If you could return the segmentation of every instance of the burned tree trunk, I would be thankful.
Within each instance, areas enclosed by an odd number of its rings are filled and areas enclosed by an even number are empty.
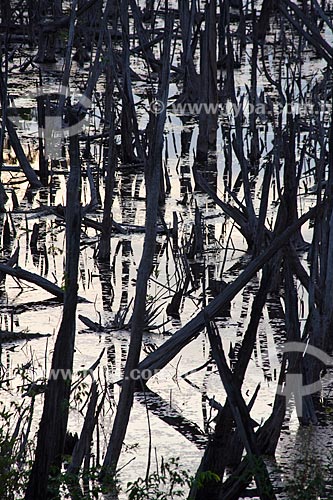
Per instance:
[[[80,187],[80,162],[78,137],[73,135],[70,139],[70,156],[71,166],[67,189],[66,218],[66,259],[65,282],[65,294],[62,320],[55,345],[50,375],[46,391],[42,418],[40,424],[34,462],[30,476],[25,498],[27,500],[45,500],[48,496],[48,483],[52,465],[56,471],[60,470],[67,426],[71,380],[70,374],[73,367],[75,328],[75,322],[78,286],[78,264],[80,245],[81,210],[80,205],[81,192]],[[70,124],[74,125],[79,120],[75,112],[70,108],[69,113]]]

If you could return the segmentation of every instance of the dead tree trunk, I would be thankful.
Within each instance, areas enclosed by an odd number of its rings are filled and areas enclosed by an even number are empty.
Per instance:
[[[272,414],[262,427],[256,432],[257,443],[260,454],[264,455],[269,454],[270,444],[273,438],[275,443],[276,438],[280,433],[285,414],[286,402],[286,397],[277,394],[274,402]],[[253,475],[253,471],[249,465],[247,457],[245,457],[235,471],[221,487],[219,494],[216,498],[219,500],[238,500],[242,495],[246,487],[251,483]],[[282,362],[281,373],[279,379],[279,385],[283,382],[285,370],[285,361]]]
[[[226,27],[228,23],[229,11],[228,1],[224,0],[219,0],[220,16],[219,20],[218,33],[218,61],[221,66],[225,64],[227,55],[226,50]]]
[[[166,115],[165,110],[168,96],[170,63],[170,51],[173,20],[168,14],[166,20],[161,82],[157,98],[164,104],[164,111],[157,116],[151,115],[151,135],[149,145],[149,153],[146,165],[146,231],[142,256],[138,271],[134,307],[132,319],[131,338],[122,387],[116,415],[110,440],[104,461],[101,479],[105,480],[105,473],[108,469],[112,473],[116,470],[130,415],[136,381],[132,378],[132,370],[137,368],[139,361],[146,306],[147,283],[152,269],[156,240],[156,224],[158,209],[160,178],[162,167],[163,134]]]
[[[80,66],[83,66],[85,62],[89,62],[90,58],[90,54],[93,49],[94,40],[101,26],[101,21],[103,9],[103,1],[97,0],[89,7],[90,1],[88,0],[79,0],[78,5],[78,13],[81,9],[85,10],[83,14],[78,17],[76,28],[76,33],[74,45],[76,49],[73,59],[78,62]],[[115,4],[113,7],[113,12],[117,11]],[[113,0],[114,5],[117,0]]]
[[[333,265],[332,261],[333,247],[333,177],[332,173],[333,157],[333,126],[331,121],[329,140],[329,151],[328,158],[329,162],[328,175],[324,197],[326,202],[322,210],[315,219],[314,232],[311,250],[311,272],[309,292],[309,314],[304,329],[303,337],[308,338],[311,345],[327,352],[331,352],[333,342],[332,337],[333,314],[332,309],[333,285]],[[303,385],[319,382],[322,368],[325,368],[321,362],[313,356],[306,354],[302,360]],[[301,423],[305,424],[318,422],[315,410],[321,406],[321,394],[317,393],[309,396],[303,397],[302,406],[303,413],[300,419]],[[324,158],[317,173],[318,188],[317,199],[322,199],[321,188],[324,181],[325,171]],[[315,286],[317,282],[320,288],[319,305],[316,304]],[[325,148],[322,143],[323,153],[325,156]]]
[[[290,257],[286,254],[284,261],[285,291],[285,306],[286,328],[288,341],[300,342],[301,340],[299,319],[298,318],[297,292],[294,284]],[[308,396],[302,397],[301,391],[302,387],[294,387],[296,394],[294,394],[297,413],[300,423],[309,424],[311,421],[314,425],[318,423],[313,404],[312,396]],[[288,373],[301,373],[306,364],[307,358],[300,355],[300,353],[288,353],[289,363],[289,368]]]
[[[260,42],[264,43],[267,31],[269,27],[269,19],[273,12],[276,7],[276,0],[263,0],[259,19],[258,24],[258,38]]]
[[[253,27],[252,35],[253,41],[252,57],[251,68],[251,78],[250,101],[251,105],[250,118],[251,146],[250,159],[253,173],[257,173],[260,158],[259,135],[257,125],[257,75],[258,53],[258,30],[256,10],[254,6],[254,1],[252,0],[252,5],[253,13],[252,11]]]
[[[150,47],[149,40],[146,34],[146,31],[142,23],[142,17],[141,12],[137,4],[136,0],[128,0],[131,7],[133,18],[137,32],[142,51],[145,58],[146,58],[147,64],[151,66],[152,71],[159,73],[160,71],[160,66],[157,62],[154,55],[153,51]]]
[[[235,296],[248,282],[271,258],[290,238],[300,227],[316,213],[318,207],[314,207],[301,217],[291,226],[286,229],[281,235],[276,237],[265,251],[252,261],[233,283],[229,284],[215,299],[213,299],[205,309],[201,311],[182,328],[144,360],[140,363],[139,367],[140,371],[149,369],[153,375],[154,371],[158,371],[168,364],[180,351],[185,346],[199,335],[205,325],[205,318],[213,319],[216,314],[232,300]]]
[[[283,149],[285,158],[284,165],[284,192],[282,196],[281,203],[277,220],[276,227],[277,232],[294,223],[298,218],[298,199],[297,195],[298,191],[299,175],[301,174],[297,170],[297,165],[295,153],[296,146],[295,142],[296,124],[294,117],[289,114],[288,117],[287,129],[283,135]],[[295,248],[305,248],[305,243],[300,229],[293,234],[292,242]]]
[[[213,355],[217,365],[220,375],[222,381],[230,403],[230,407],[243,443],[247,453],[247,457],[249,465],[253,472],[259,496],[261,500],[274,500],[276,497],[274,493],[266,466],[261,456],[260,451],[247,408],[242,396],[239,388],[235,382],[231,371],[227,365],[221,341],[217,331],[207,325],[208,333]]]
[[[48,181],[48,164],[47,159],[45,155],[46,146],[45,141],[46,140],[45,133],[45,111],[46,101],[42,93],[42,78],[40,72],[40,79],[39,86],[37,86],[37,114],[39,133],[38,143],[39,157],[39,173],[40,179],[43,185],[47,187]]]
[[[71,163],[70,174],[67,186],[66,219],[66,259],[65,282],[65,294],[62,320],[55,345],[51,368],[52,372],[47,387],[42,417],[40,424],[34,462],[25,496],[25,500],[44,500],[48,498],[48,483],[51,466],[55,466],[56,471],[60,470],[68,417],[71,382],[71,378],[60,374],[71,373],[73,365],[75,330],[75,322],[78,286],[78,265],[80,246],[80,235],[81,215],[80,200],[81,196],[80,183],[80,164],[78,136],[71,136],[70,141],[70,159]],[[70,108],[69,112],[70,124],[74,125],[79,119]]]
[[[17,135],[15,128],[13,124],[9,118],[6,113],[7,103],[7,83],[0,67],[0,94],[1,106],[5,111],[5,115],[3,119],[5,118],[5,123],[7,131],[9,135],[10,141],[16,155],[18,161],[20,165],[32,187],[42,187],[42,185],[36,174],[32,168],[24,152],[20,141]],[[2,126],[2,130],[4,129],[3,122]]]
[[[228,398],[223,408],[218,414],[214,433],[208,444],[198,471],[198,474],[205,471],[211,471],[215,473],[222,479],[224,474],[225,467],[232,464],[231,462],[236,451],[241,454],[242,450],[235,450],[234,434],[233,432],[234,421]],[[253,352],[259,324],[269,288],[269,279],[271,269],[268,263],[263,269],[263,276],[259,290],[254,299],[251,314],[251,318],[240,349],[234,371],[234,377],[237,387],[241,388],[249,361]],[[220,484],[213,482],[206,482],[203,487],[196,492],[195,500],[204,500],[207,498],[217,498],[220,487]]]
[[[130,69],[129,46],[129,19],[128,14],[129,4],[129,0],[121,0],[120,15],[122,26],[122,42],[123,46],[122,61],[123,90],[122,99],[121,126],[121,141],[122,161],[125,163],[134,163],[135,157],[133,143],[134,126],[133,122],[134,106],[131,86]]]
[[[91,387],[91,394],[87,409],[86,415],[80,437],[73,451],[72,460],[67,470],[68,474],[77,475],[84,459],[87,455],[91,447],[91,443],[94,429],[96,424],[95,413],[98,400],[98,389],[96,381],[93,381]]]
[[[102,229],[98,252],[98,260],[101,262],[110,262],[110,243],[112,224],[112,218],[111,213],[113,198],[113,189],[116,164],[116,160],[114,143],[115,133],[115,118],[113,96],[114,84],[112,72],[114,68],[114,63],[107,67],[106,80],[106,109],[105,116],[106,124],[109,128],[109,133],[106,153],[105,170],[105,191],[103,212]],[[109,46],[109,50],[110,58],[113,60],[112,46]]]
[[[182,52],[182,68],[184,72],[183,83],[183,90],[181,98],[181,101],[190,102],[197,102],[199,98],[199,77],[196,71],[193,59],[191,43],[191,37],[196,11],[196,4],[195,0],[192,0],[191,4],[191,8],[189,8],[189,0],[179,0],[179,15],[181,28],[182,44],[183,51]]]
[[[8,58],[6,53],[4,60],[4,74],[2,71],[3,58],[2,57],[2,50],[0,50],[0,100],[2,109],[0,137],[0,176],[3,163],[3,150],[5,134],[5,128],[7,112],[7,92],[8,88],[7,85],[8,63]],[[0,213],[5,213],[5,205],[8,199],[0,177]],[[3,10],[2,12],[4,13],[5,6],[2,6]],[[4,18],[1,22],[5,23]]]
[[[205,18],[205,29],[202,37],[200,59],[201,68],[200,69],[200,84],[201,90],[200,103],[206,105],[206,109],[202,108],[200,112],[199,121],[199,133],[197,145],[197,161],[204,164],[208,158],[208,151],[216,149],[217,115],[218,117],[217,102],[217,72],[216,49],[216,0],[212,0],[206,5]]]
[[[333,63],[333,50],[329,43],[323,38],[316,25],[302,11],[296,4],[289,0],[280,0],[278,3],[278,8],[283,15],[310,44],[316,49],[318,56],[324,58],[331,67]],[[288,11],[288,7],[295,13],[296,17],[292,16]],[[304,23],[305,28],[302,27]]]
[[[25,175],[30,183],[31,187],[37,188],[42,187],[42,184],[38,178],[36,173],[32,168],[25,154],[20,141],[17,134],[14,126],[10,119],[7,116],[6,121],[6,125],[7,131],[9,135],[10,141],[16,155],[18,161]]]
[[[56,30],[45,30],[45,25],[48,21],[47,22],[47,18],[53,11],[52,6],[48,0],[38,0],[38,6],[36,10],[38,16],[34,19],[39,21],[39,32],[38,51],[36,56],[35,61],[39,63],[56,63],[55,50],[55,38]]]

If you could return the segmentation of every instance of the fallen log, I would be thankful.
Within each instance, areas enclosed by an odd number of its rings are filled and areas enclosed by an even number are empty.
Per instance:
[[[201,311],[182,328],[156,350],[140,363],[138,367],[140,369],[142,378],[148,380],[152,375],[160,370],[170,362],[184,347],[198,336],[205,326],[206,318],[211,321],[218,313],[221,308],[226,306],[265,264],[290,238],[305,222],[314,216],[318,209],[317,205],[300,217],[293,225],[289,227],[272,241],[268,248],[252,261],[233,283],[229,284],[226,288]]]
[[[24,313],[28,311],[31,313],[33,311],[40,311],[45,310],[49,308],[57,307],[61,306],[61,301],[56,297],[50,297],[52,298],[37,301],[29,302],[22,304],[7,304],[2,307],[2,312],[6,312],[10,314],[20,314]]]
[[[11,256],[7,261],[5,265],[6,265],[12,268],[13,267],[18,264],[19,247],[19,245]],[[0,272],[0,284],[5,278],[6,274],[2,272]]]
[[[143,226],[125,223],[119,223],[112,218],[111,222],[113,229],[121,234],[138,233],[144,233],[146,229],[145,226]],[[65,219],[65,214],[66,208],[60,204],[55,207],[50,206],[41,204],[38,210],[42,209],[63,219]],[[102,231],[102,223],[92,219],[86,216],[82,216],[82,225],[89,227],[98,231]],[[158,224],[156,229],[158,234],[165,234],[166,231],[164,227]]]
[[[78,317],[82,323],[90,329],[96,332],[100,332],[104,330],[103,329],[102,325],[91,320],[87,317],[79,314]]]
[[[18,266],[13,268],[8,265],[4,264],[0,264],[0,272],[7,274],[15,278],[29,282],[34,284],[42,288],[51,294],[54,295],[62,301],[64,297],[64,290],[55,284],[44,278],[36,274],[23,269]]]
[[[14,126],[8,117],[6,120],[6,126],[10,141],[18,161],[27,179],[32,187],[37,188],[42,187],[42,183],[38,178],[35,172],[32,168],[24,152],[20,141],[17,134]]]
[[[0,343],[5,342],[10,342],[20,340],[27,340],[45,337],[49,337],[51,335],[49,334],[34,333],[32,332],[19,331],[15,332],[6,330],[0,330]]]

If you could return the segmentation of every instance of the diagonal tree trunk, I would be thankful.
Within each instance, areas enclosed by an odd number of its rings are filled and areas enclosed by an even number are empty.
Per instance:
[[[233,432],[234,422],[229,399],[228,398],[223,408],[219,413],[217,417],[215,431],[207,446],[197,474],[199,474],[204,471],[211,471],[215,473],[222,479],[224,474],[225,467],[230,464],[231,453],[230,448],[232,445],[234,453],[234,436]],[[259,324],[269,289],[271,267],[268,263],[263,270],[263,275],[260,287],[254,299],[251,314],[251,318],[240,349],[233,374],[237,387],[241,389],[247,367],[253,351],[256,339]],[[200,500],[217,497],[220,488],[220,484],[213,482],[206,482],[201,489],[196,491],[195,484],[192,490],[193,499],[195,494],[195,499]]]
[[[216,329],[207,324],[207,329],[212,350],[220,375],[222,381],[230,403],[230,407],[246,451],[249,465],[253,472],[259,495],[261,500],[272,500],[276,499],[270,480],[266,466],[261,456],[261,452],[257,442],[257,437],[253,430],[249,413],[241,393],[240,389],[235,381],[232,373],[227,364],[220,337]]]
[[[290,226],[280,235],[276,237],[265,251],[264,251],[249,264],[245,270],[214,299],[201,311],[183,327],[139,364],[139,370],[150,370],[152,375],[160,370],[165,366],[188,344],[198,336],[205,326],[205,316],[212,320],[223,307],[225,307],[250,280],[283,246],[300,227],[316,213],[318,207],[316,206],[300,217],[297,222]]]

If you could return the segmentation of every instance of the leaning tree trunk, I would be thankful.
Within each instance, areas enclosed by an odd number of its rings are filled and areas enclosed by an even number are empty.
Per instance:
[[[241,438],[247,453],[247,458],[250,468],[252,469],[257,488],[257,493],[261,500],[276,500],[276,498],[265,463],[261,455],[261,451],[257,441],[257,436],[254,431],[248,409],[231,371],[227,364],[220,336],[216,328],[211,327],[207,323],[207,329],[213,357],[217,365],[220,376],[229,401],[231,410]]]
[[[234,421],[230,405],[228,398],[223,408],[218,414],[214,433],[208,443],[197,474],[208,471],[214,472],[222,479],[227,465],[231,465],[230,460],[235,453],[235,434],[233,433]],[[247,368],[254,349],[259,324],[269,289],[269,276],[272,268],[269,263],[263,269],[263,275],[260,287],[254,299],[252,308],[250,321],[238,354],[238,358],[233,372],[236,384],[241,389]],[[204,500],[207,498],[217,498],[221,485],[213,481],[208,481],[198,490],[195,483],[192,487],[192,495],[195,500]]]
[[[52,361],[51,372],[47,387],[42,417],[39,429],[35,459],[32,469],[26,493],[25,500],[45,500],[48,496],[48,483],[51,466],[55,466],[56,470],[60,471],[64,443],[67,427],[71,381],[64,376],[58,376],[72,370],[73,363],[78,282],[78,265],[80,245],[80,235],[81,215],[80,200],[81,196],[80,187],[80,165],[78,136],[72,136],[70,140],[70,159],[71,163],[70,174],[67,186],[66,221],[66,253],[65,290],[63,316],[56,342]],[[77,123],[78,119],[75,113],[70,109],[70,125]]]

